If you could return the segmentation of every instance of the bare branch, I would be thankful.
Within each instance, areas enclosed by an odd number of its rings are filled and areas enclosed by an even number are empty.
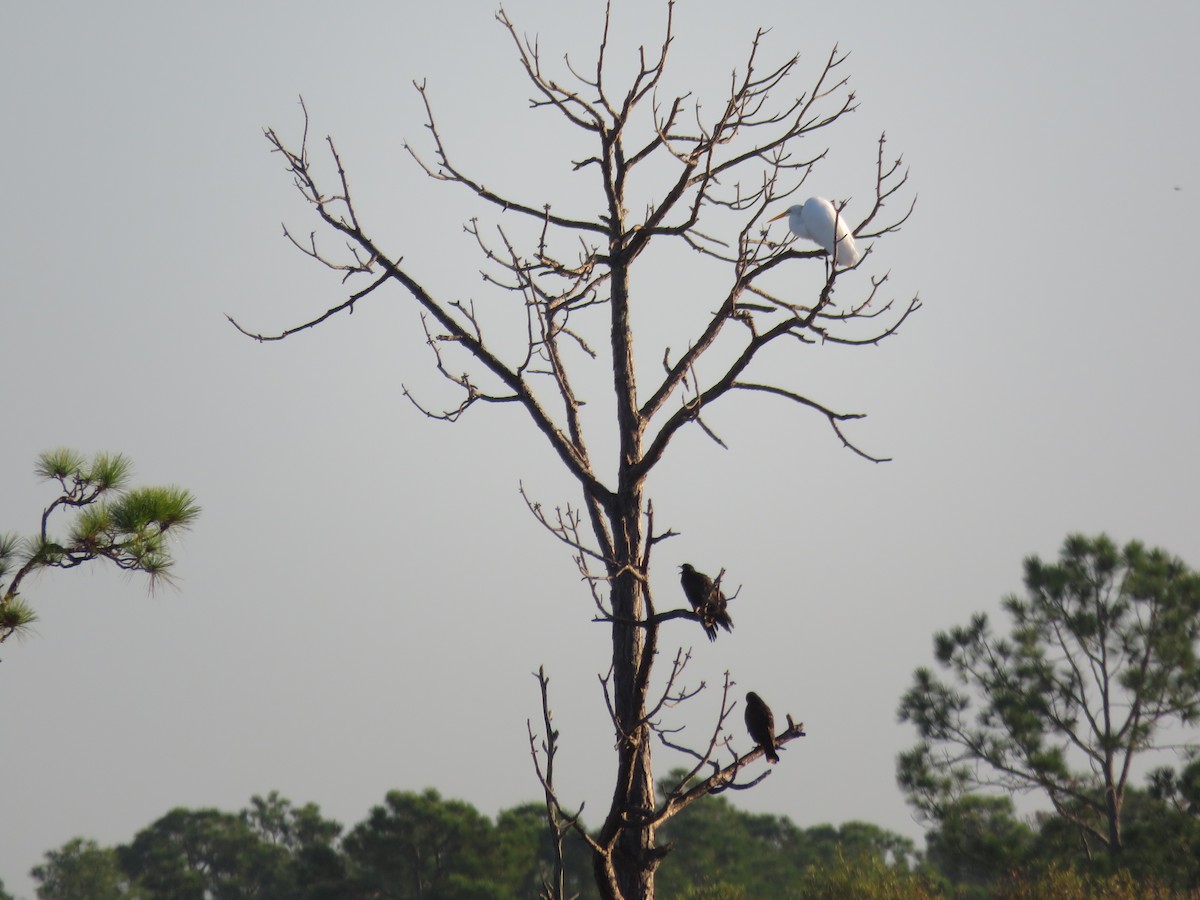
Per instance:
[[[563,809],[554,786],[554,764],[558,749],[559,732],[554,727],[548,697],[549,678],[545,674],[543,666],[533,676],[538,680],[545,737],[539,746],[531,721],[527,720],[527,729],[531,755],[538,780],[542,787],[553,856],[553,882],[549,887],[548,896],[554,900],[566,900],[563,840],[568,830],[574,830],[594,851],[600,848],[582,825],[581,818],[585,804],[581,802],[578,809],[572,814]]]
[[[890,462],[890,458],[875,457],[862,450],[845,436],[839,424],[846,421],[864,418],[864,414],[840,414],[810,399],[788,390],[769,385],[744,382],[733,382],[732,389],[764,392],[784,397],[823,414],[827,419],[843,445],[865,459],[872,462]]]
[[[518,202],[493,192],[455,167],[450,161],[434,118],[425,83],[413,81],[413,85],[420,95],[427,113],[426,126],[434,140],[436,164],[432,165],[425,162],[409,144],[405,143],[404,148],[425,173],[435,180],[457,183],[466,187],[478,197],[506,211],[513,211],[539,219],[547,219],[554,225],[575,230],[588,231],[604,234],[607,230],[604,224],[548,214],[544,206],[540,208]],[[581,122],[575,122],[583,127],[588,127]]]
[[[592,473],[586,454],[567,437],[546,413],[536,396],[522,377],[498,358],[466,324],[453,315],[401,267],[400,261],[387,258],[360,227],[344,176],[340,176],[343,193],[335,197],[326,196],[319,188],[311,171],[306,147],[303,142],[298,153],[288,149],[273,131],[268,129],[267,136],[274,149],[285,157],[299,190],[309,201],[325,224],[343,235],[383,269],[383,275],[401,284],[425,311],[432,315],[447,332],[439,341],[452,341],[461,345],[480,363],[510,389],[516,401],[520,403],[569,469],[594,497],[607,498],[611,493]],[[349,308],[355,297],[310,323],[284,333],[281,337],[314,325],[343,308]],[[348,212],[339,215],[331,210],[331,203],[340,202]],[[508,398],[487,395],[490,399],[508,402]],[[307,111],[305,110],[305,136],[308,129]],[[468,400],[475,396],[468,389]],[[337,165],[341,171],[341,161],[337,158]]]
[[[887,201],[904,187],[908,179],[908,171],[898,174],[902,160],[898,157],[891,166],[885,169],[883,158],[886,141],[886,134],[881,134],[878,143],[875,192],[875,202],[868,214],[854,231],[855,236],[865,238],[879,237],[885,234],[896,232],[906,223],[915,209],[916,197],[911,201],[908,209],[898,220],[871,232],[865,230],[883,209]]]
[[[337,313],[344,311],[353,313],[354,303],[363,298],[387,281],[390,276],[385,273],[366,288],[351,295],[346,301],[331,308],[316,318],[278,333],[274,334],[253,333],[241,326],[233,317],[226,314],[226,318],[239,332],[260,342],[278,341],[319,325]]]
[[[538,48],[536,43],[520,37],[502,8],[496,17],[509,33],[517,50],[519,59],[533,85],[545,99],[541,101],[531,100],[531,107],[551,106],[558,110],[571,124],[589,131],[601,131],[604,119],[599,110],[584,100],[576,93],[562,88],[542,72]],[[607,38],[610,10],[606,8],[604,29],[598,69],[602,67],[603,51]],[[596,84],[591,85],[599,90],[599,73]]]
[[[753,787],[770,775],[769,769],[747,784],[739,784],[736,779],[739,772],[749,764],[763,755],[762,747],[757,747],[743,756],[734,755],[733,761],[723,766],[707,760],[693,769],[697,775],[703,765],[709,765],[713,771],[708,777],[694,782],[695,775],[683,781],[668,794],[663,804],[656,812],[654,818],[655,824],[661,824],[704,796],[730,789],[737,790]],[[782,749],[794,739],[806,736],[803,723],[796,724],[789,713],[787,717],[788,728],[775,737],[776,749]],[[729,713],[723,712],[723,717]]]
[[[579,531],[581,516],[579,512],[568,505],[565,510],[561,507],[555,507],[553,521],[548,517],[541,503],[530,499],[522,482],[520,486],[520,493],[529,510],[542,526],[561,542],[572,548],[575,552],[593,558],[611,567],[615,561],[609,556],[588,546],[582,542]]]

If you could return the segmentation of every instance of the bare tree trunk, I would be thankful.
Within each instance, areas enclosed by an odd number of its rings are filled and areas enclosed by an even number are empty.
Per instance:
[[[653,875],[655,866],[654,789],[649,727],[645,720],[645,682],[650,662],[641,628],[632,623],[638,620],[643,605],[641,586],[632,570],[615,579],[612,594],[614,618],[618,620],[613,629],[613,703],[617,730],[618,770],[610,810],[599,837],[595,865],[598,886],[606,900],[648,900],[654,896]]]
[[[650,900],[654,897],[655,843],[655,802],[649,726],[646,717],[646,694],[653,662],[653,647],[647,640],[644,587],[646,577],[642,527],[643,509],[642,476],[635,470],[642,457],[642,420],[638,407],[633,355],[633,338],[629,323],[628,267],[624,259],[623,178],[612,174],[621,170],[618,142],[615,165],[606,166],[613,231],[611,237],[611,339],[619,437],[618,485],[610,515],[615,557],[609,568],[613,650],[612,665],[614,723],[618,752],[618,775],[608,816],[602,830],[595,862],[597,882],[604,896],[613,900]]]
[[[1108,856],[1113,859],[1119,856],[1122,850],[1121,816],[1122,798],[1114,785],[1110,783],[1105,789],[1105,807],[1108,829]]]

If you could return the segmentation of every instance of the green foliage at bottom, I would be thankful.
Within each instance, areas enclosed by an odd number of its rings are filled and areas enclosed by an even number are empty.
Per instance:
[[[888,864],[877,856],[861,855],[850,860],[839,855],[835,861],[818,864],[810,868],[793,896],[799,900],[843,900],[847,898],[863,898],[867,900],[930,900],[944,896],[928,876]]]
[[[1186,900],[1197,897],[1196,892],[1167,887],[1152,879],[1137,878],[1128,871],[1099,876],[1083,874],[1073,869],[1054,866],[1033,876],[1016,874],[997,885],[991,896],[1001,900]]]
[[[276,794],[253,798],[249,807],[237,814],[211,809],[175,809],[137,833],[127,845],[109,849],[78,837],[48,854],[33,871],[40,900],[238,900],[249,897],[283,900],[538,900],[553,878],[553,855],[541,804],[527,804],[503,811],[492,821],[467,802],[444,798],[431,788],[421,793],[394,791],[343,836],[341,826],[322,817],[314,804],[296,807]],[[741,813],[722,798],[708,797],[690,806],[663,835],[676,843],[660,871],[658,896],[667,900],[747,900],[835,896],[842,886],[918,883],[908,871],[912,842],[866,823],[800,829],[784,817]],[[566,895],[586,900],[598,897],[592,880],[590,851],[579,836],[571,834],[564,840]]]
[[[684,900],[749,900],[746,890],[740,887],[721,882],[721,883],[693,887],[689,889],[684,896]]]
[[[672,848],[657,872],[656,893],[663,898],[703,898],[707,900],[734,900],[743,895],[747,898],[804,896],[797,892],[814,869],[848,859],[880,871],[907,872],[917,857],[912,841],[869,823],[857,822],[801,828],[785,817],[739,811],[723,796],[707,796],[689,806],[658,830],[660,844]],[[674,773],[665,782],[676,783],[683,773]]]
[[[686,808],[660,835],[671,847],[657,873],[659,900],[933,900],[1134,900],[1200,900],[1200,816],[1176,783],[1190,784],[1191,768],[1170,779],[1162,775],[1158,793],[1130,792],[1128,846],[1119,863],[1104,855],[1087,857],[1076,830],[1049,816],[1035,826],[1017,820],[1007,798],[974,798],[952,810],[929,835],[929,854],[921,859],[907,839],[870,824],[857,822],[801,828],[784,817],[742,812],[722,797],[706,797]],[[174,809],[137,833],[128,844],[112,848],[78,837],[49,852],[33,872],[39,900],[243,900],[539,900],[551,879],[553,855],[540,804],[527,804],[503,811],[493,820],[468,803],[425,792],[393,791],[348,833],[310,804],[296,807],[273,792],[236,814],[212,809]],[[590,853],[578,835],[565,841],[566,896],[594,900]]]

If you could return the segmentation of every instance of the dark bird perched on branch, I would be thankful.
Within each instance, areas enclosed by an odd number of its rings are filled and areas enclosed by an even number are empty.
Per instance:
[[[745,720],[747,728],[751,737],[763,750],[767,760],[773,764],[779,761],[776,750],[773,714],[770,709],[760,697],[755,692],[749,692],[746,696]]]
[[[710,641],[716,641],[718,624],[730,633],[734,627],[726,608],[728,600],[721,591],[719,585],[706,575],[697,571],[689,564],[682,564],[681,569],[681,585],[690,604],[699,617]]]

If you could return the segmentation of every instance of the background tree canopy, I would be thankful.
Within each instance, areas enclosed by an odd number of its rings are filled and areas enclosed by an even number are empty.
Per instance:
[[[174,809],[137,833],[128,844],[109,848],[79,837],[48,853],[32,873],[41,900],[181,900],[261,897],[294,900],[366,900],[370,898],[453,900],[536,900],[543,897],[552,862],[541,802],[503,810],[492,820],[465,801],[444,798],[434,789],[418,792],[391,791],[362,821],[346,831],[312,804],[297,807],[276,793],[256,797],[238,814],[211,809]],[[1120,869],[1108,866],[1106,856],[1089,862],[1072,823],[1053,813],[1028,822],[1017,818],[1009,799],[968,794],[946,809],[927,834],[928,853],[919,854],[910,840],[866,822],[800,827],[785,817],[742,812],[724,796],[708,796],[684,809],[660,836],[671,849],[660,868],[658,888],[667,900],[738,900],[865,897],[920,900],[933,897],[1183,897],[1200,887],[1200,818],[1177,796],[1131,788],[1126,798],[1126,845]],[[564,847],[567,896],[596,898],[588,847],[569,835]],[[1195,777],[1192,769],[1158,780],[1179,781]]]
[[[898,759],[898,780],[915,807],[935,825],[930,835],[930,858],[959,883],[986,884],[1004,869],[1036,860],[1081,861],[1097,872],[1124,870],[1166,879],[1170,884],[1195,886],[1196,764],[1190,762],[1179,772],[1160,768],[1151,777],[1148,792],[1130,784],[1137,757],[1179,744],[1181,736],[1172,726],[1192,726],[1200,713],[1200,575],[1163,549],[1148,549],[1136,541],[1119,548],[1107,536],[1066,538],[1056,563],[1025,559],[1025,597],[1009,596],[1002,603],[1013,624],[1008,636],[996,637],[985,614],[934,638],[936,659],[952,680],[942,680],[927,668],[918,669],[900,704],[899,717],[916,725],[921,741]],[[1040,794],[1054,810],[1035,831],[1013,819],[1010,798],[993,794],[996,788]]]
[[[262,897],[332,900],[336,898],[432,898],[436,900],[524,900],[541,896],[552,865],[542,804],[529,804],[501,811],[493,821],[465,801],[444,798],[433,788],[419,793],[392,791],[363,820],[345,833],[310,804],[298,808],[275,793],[256,797],[238,814],[209,809],[175,809],[140,831],[125,845],[109,849],[80,837],[49,853],[33,871],[41,900],[144,898],[148,900]],[[875,878],[910,877],[917,860],[911,841],[864,822],[801,829],[785,818],[738,811],[725,797],[705,797],[676,816],[666,838],[674,846],[661,870],[663,897],[785,897],[806,879],[848,877],[847,861]],[[588,849],[580,839],[568,837],[565,848],[568,895],[596,898]]]

